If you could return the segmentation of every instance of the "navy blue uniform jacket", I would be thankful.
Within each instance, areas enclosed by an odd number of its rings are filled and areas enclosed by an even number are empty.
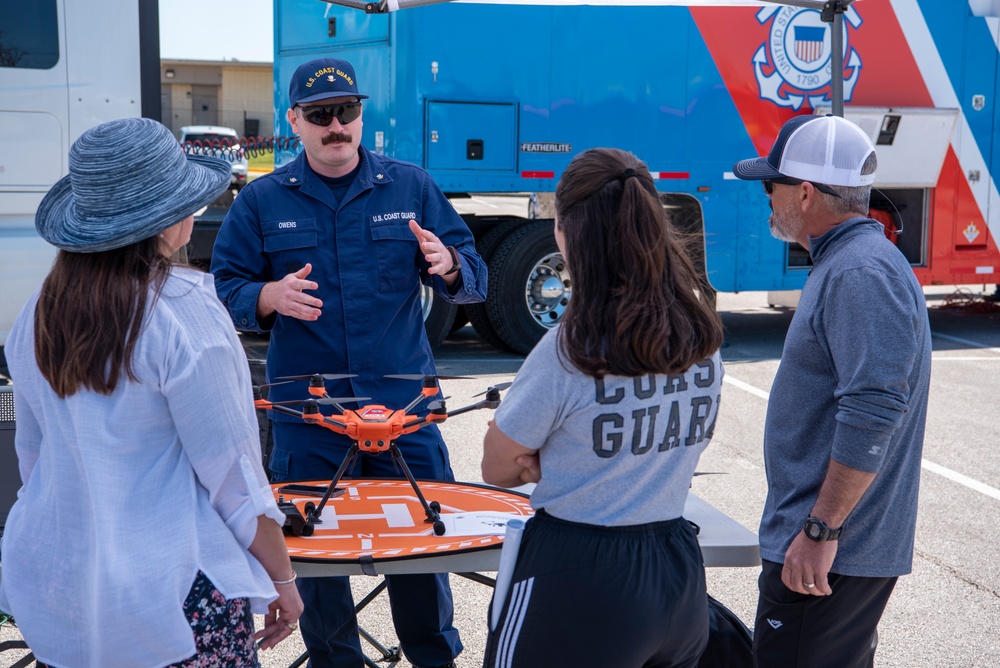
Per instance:
[[[420,297],[422,282],[430,286],[446,301],[460,304],[484,301],[488,270],[476,250],[472,233],[428,174],[417,166],[375,154],[362,147],[359,173],[338,206],[326,184],[309,168],[304,152],[289,164],[251,182],[240,193],[223,222],[215,244],[211,268],[218,294],[239,330],[272,332],[266,361],[269,382],[280,376],[318,373],[354,373],[358,377],[326,383],[331,396],[366,396],[392,409],[405,407],[419,392],[420,382],[384,379],[386,373],[434,373],[435,367],[423,324]],[[302,268],[307,262],[314,266],[308,279],[319,284],[315,296],[323,301],[320,319],[310,322],[276,314],[259,322],[255,312],[261,286]],[[452,295],[441,278],[427,273],[428,266],[408,225],[412,218],[439,237],[445,245],[455,247],[461,258],[461,277]],[[307,398],[305,381],[270,388],[268,398],[274,401]],[[272,412],[273,420],[298,421],[295,417]]]

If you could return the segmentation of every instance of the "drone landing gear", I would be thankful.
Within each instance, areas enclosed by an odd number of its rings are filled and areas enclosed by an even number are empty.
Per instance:
[[[431,523],[434,533],[439,536],[444,535],[446,528],[440,517],[440,504],[436,501],[428,502],[424,496],[396,444],[393,440],[388,449],[394,463],[399,465],[412,487],[424,510],[426,517],[425,522]],[[358,443],[354,442],[332,480],[326,493],[316,507],[310,502],[305,505],[306,513],[305,523],[310,526],[322,523],[321,517],[322,511],[328,501],[331,494],[348,468],[358,458],[360,449]]]
[[[286,502],[279,498],[278,508],[284,513],[285,517],[283,528],[283,534],[290,536],[312,536],[314,529],[314,525],[305,518],[299,511],[294,503]],[[308,515],[309,510],[308,506],[313,504],[309,503],[306,507]]]
[[[444,535],[446,529],[444,524],[440,518],[440,504],[436,501],[427,502],[400,452],[394,440],[390,445],[389,451],[395,462],[399,464],[421,503],[424,509],[426,517],[426,522],[431,523],[435,534],[439,536]]]

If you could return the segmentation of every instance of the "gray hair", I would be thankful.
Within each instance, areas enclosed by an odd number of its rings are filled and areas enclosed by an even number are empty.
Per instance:
[[[868,215],[869,210],[871,185],[854,187],[844,186],[828,186],[839,194],[840,198],[832,197],[828,199],[829,204],[834,213],[847,215],[852,214]],[[877,160],[876,153],[872,150],[862,167],[861,175],[871,175],[877,170]]]

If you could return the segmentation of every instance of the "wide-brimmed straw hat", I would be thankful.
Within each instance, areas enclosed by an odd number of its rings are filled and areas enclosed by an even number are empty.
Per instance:
[[[58,248],[75,252],[98,252],[123,247],[153,236],[178,223],[215,200],[231,183],[231,166],[223,160],[200,155],[186,155],[177,140],[165,126],[151,119],[129,118],[104,123],[84,132],[72,146],[69,155],[69,174],[57,182],[44,197],[36,213],[36,229],[44,239]]]

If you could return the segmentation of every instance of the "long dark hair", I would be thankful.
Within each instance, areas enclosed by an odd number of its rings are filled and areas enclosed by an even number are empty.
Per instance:
[[[152,292],[155,301],[170,271],[171,261],[164,253],[161,238],[154,236],[123,248],[92,253],[59,252],[53,267],[43,284],[35,313],[35,356],[41,372],[59,397],[66,398],[83,388],[105,395],[112,394],[123,374],[136,382],[132,359]]]
[[[637,376],[649,373],[679,373],[714,353],[722,345],[723,329],[715,309],[696,292],[700,282],[678,231],[669,225],[647,166],[630,153],[616,149],[600,148],[585,151],[574,159],[563,174],[556,191],[557,224],[565,237],[566,260],[573,283],[573,294],[562,320],[560,331],[560,355],[565,353],[575,367],[587,374],[598,378],[607,374]]]

